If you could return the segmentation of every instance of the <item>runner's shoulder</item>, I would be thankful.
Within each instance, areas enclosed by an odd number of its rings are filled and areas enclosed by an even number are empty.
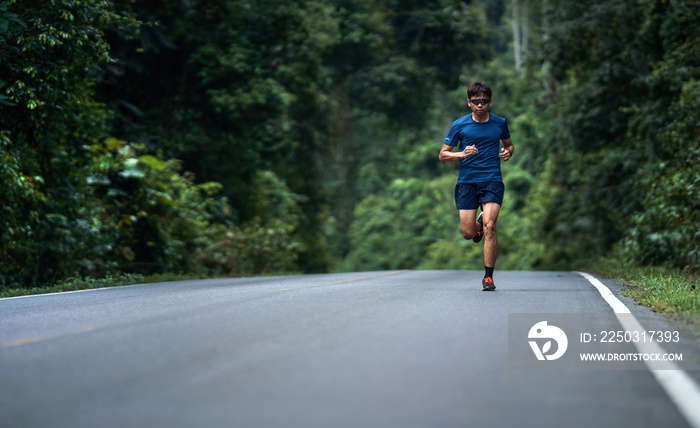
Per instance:
[[[505,118],[498,115],[490,112],[490,120],[494,121],[494,123],[497,123],[502,124],[506,122],[506,120]]]
[[[462,125],[473,122],[471,115],[472,114],[470,114],[459,118],[454,121],[452,126],[457,126]]]

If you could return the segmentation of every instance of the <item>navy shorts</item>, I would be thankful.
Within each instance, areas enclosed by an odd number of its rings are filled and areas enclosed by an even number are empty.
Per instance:
[[[503,182],[486,182],[484,183],[457,183],[455,187],[455,202],[458,210],[472,210],[476,209],[482,204],[486,202],[493,202],[502,205],[505,189]]]

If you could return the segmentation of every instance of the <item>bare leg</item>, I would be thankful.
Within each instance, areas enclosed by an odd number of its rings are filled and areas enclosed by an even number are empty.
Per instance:
[[[459,210],[460,222],[460,226],[463,237],[467,240],[471,240],[478,231],[479,229],[479,225],[476,221],[477,215],[476,216],[477,210],[475,209],[473,210]]]
[[[483,223],[485,236],[484,251],[484,264],[488,267],[495,267],[497,256],[498,244],[497,240],[496,225],[497,220],[500,210],[500,205],[492,202],[487,202],[483,204]]]

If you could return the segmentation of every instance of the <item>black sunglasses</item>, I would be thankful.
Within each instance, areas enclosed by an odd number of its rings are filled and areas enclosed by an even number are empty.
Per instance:
[[[491,101],[490,98],[484,98],[482,99],[476,99],[468,100],[473,104],[478,105],[485,104],[489,103]]]

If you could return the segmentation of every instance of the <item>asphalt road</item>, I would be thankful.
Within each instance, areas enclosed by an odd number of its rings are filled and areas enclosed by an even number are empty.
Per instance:
[[[613,312],[608,304],[587,280],[575,272],[496,272],[497,292],[481,292],[481,272],[449,271],[398,271],[229,279],[153,284],[0,300],[0,427],[403,427],[687,427],[687,421],[649,370],[517,369],[509,367],[509,318],[516,314],[600,314],[602,321]],[[667,322],[642,308],[633,309],[659,327]],[[615,292],[620,286],[604,281]]]

